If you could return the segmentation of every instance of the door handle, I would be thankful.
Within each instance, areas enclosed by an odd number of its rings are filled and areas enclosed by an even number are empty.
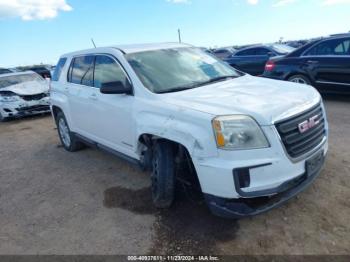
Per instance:
[[[97,95],[95,94],[93,94],[88,97],[92,100],[97,100]]]
[[[312,65],[317,64],[320,62],[318,61],[312,60],[308,60],[307,63],[308,64]]]

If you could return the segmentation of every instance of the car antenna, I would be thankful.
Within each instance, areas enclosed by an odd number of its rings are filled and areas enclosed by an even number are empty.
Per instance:
[[[95,43],[92,37],[91,39],[92,43],[94,47],[95,49],[96,47]]]

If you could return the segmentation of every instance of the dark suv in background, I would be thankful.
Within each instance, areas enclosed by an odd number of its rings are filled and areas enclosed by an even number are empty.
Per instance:
[[[285,55],[295,50],[295,48],[286,45],[278,44],[273,44],[269,45],[257,45],[242,49],[237,52],[231,56],[223,60],[235,68],[246,73],[257,76],[263,74],[265,67],[266,62],[272,57],[278,56]]]
[[[299,83],[312,85],[322,92],[327,93],[350,93],[350,34],[340,35],[321,39],[311,42],[291,53],[283,57],[276,57],[272,58],[267,62],[263,76],[266,77],[281,80],[286,80]]]
[[[12,71],[8,69],[4,68],[0,68],[0,74],[5,74],[12,73]]]

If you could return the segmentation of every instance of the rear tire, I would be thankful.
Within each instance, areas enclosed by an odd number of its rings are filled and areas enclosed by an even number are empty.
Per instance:
[[[288,81],[301,84],[311,85],[311,82],[308,77],[307,77],[303,75],[294,75],[290,77],[289,76]]]
[[[164,141],[158,141],[154,146],[153,150],[153,154],[152,167],[153,168],[151,177],[152,183],[152,197],[154,205],[158,208],[167,208],[171,206],[174,200],[175,192],[175,169],[174,154],[173,149],[170,144]]]
[[[2,116],[1,111],[0,114],[0,122],[5,122],[9,119],[7,118]]]
[[[78,151],[84,147],[84,144],[78,140],[74,134],[70,131],[68,124],[64,115],[62,112],[58,112],[56,118],[56,123],[58,131],[59,137],[63,146],[67,151],[72,152]]]

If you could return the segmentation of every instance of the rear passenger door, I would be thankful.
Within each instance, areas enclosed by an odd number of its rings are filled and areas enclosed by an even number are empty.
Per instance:
[[[256,51],[255,49],[256,56],[255,57],[256,61],[254,69],[255,70],[254,74],[257,75],[262,75],[265,69],[265,66],[270,57],[270,54],[274,53],[270,50],[266,48],[260,47],[262,48],[256,48]]]
[[[93,85],[93,79],[94,61],[95,57],[91,55],[86,55],[73,58],[68,73],[67,79],[69,83],[69,86],[66,91],[68,95],[70,110],[70,114],[73,125],[75,131],[89,138],[93,138],[91,136],[93,129],[94,124],[91,118],[91,113],[94,109],[93,107],[95,92]]]
[[[243,50],[239,52],[233,57],[231,65],[242,71],[252,75],[259,75],[263,73],[265,65],[269,57],[268,56],[269,50],[264,48],[253,48],[249,49]]]
[[[310,77],[321,91],[328,92],[350,92],[350,38],[341,38],[339,39],[333,39],[324,41],[311,48],[304,56],[306,69]]]

